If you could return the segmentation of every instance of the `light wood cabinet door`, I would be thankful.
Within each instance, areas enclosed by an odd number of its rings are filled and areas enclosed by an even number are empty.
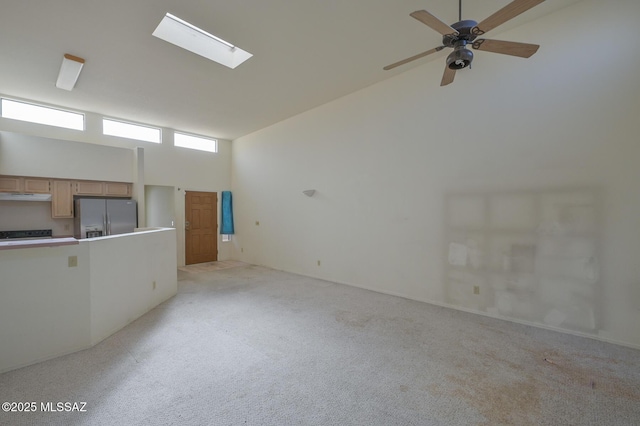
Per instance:
[[[23,179],[19,177],[3,176],[0,179],[0,192],[21,192],[23,184]]]
[[[95,181],[76,181],[74,187],[74,193],[77,195],[84,195],[99,196],[104,195],[104,186],[103,182]]]
[[[24,178],[24,192],[29,193],[34,193],[47,194],[51,193],[51,182],[49,179],[29,178]]]
[[[109,182],[105,182],[104,185],[105,190],[104,195],[108,196],[112,196],[127,197],[131,196],[132,190],[132,185],[129,183]]]
[[[62,181],[54,180],[52,187],[52,218],[73,218],[73,198],[72,181]]]

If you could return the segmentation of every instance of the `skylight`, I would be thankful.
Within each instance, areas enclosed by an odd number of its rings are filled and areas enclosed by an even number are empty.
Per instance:
[[[161,130],[158,128],[114,120],[103,118],[103,134],[155,143],[161,143]]]
[[[84,114],[23,102],[16,101],[3,98],[1,103],[2,117],[35,123],[71,129],[84,131]]]
[[[187,50],[233,69],[254,55],[197,27],[171,14],[167,13],[155,30],[152,35]]]
[[[174,132],[174,144],[175,146],[211,152],[217,152],[217,140],[213,139],[207,138],[176,132]]]

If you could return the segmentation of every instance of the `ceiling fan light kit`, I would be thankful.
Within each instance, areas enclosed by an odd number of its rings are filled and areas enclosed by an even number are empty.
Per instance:
[[[473,49],[525,58],[532,56],[538,49],[538,45],[523,43],[477,38],[491,30],[537,5],[545,0],[515,0],[479,23],[473,20],[462,20],[462,5],[459,1],[459,21],[450,26],[425,10],[415,11],[409,15],[443,35],[442,45],[406,59],[389,65],[382,69],[389,70],[436,52],[446,48],[454,48],[453,52],[447,56],[445,71],[441,83],[441,87],[453,82],[456,71],[470,66],[474,57],[473,52],[466,47],[470,44]]]
[[[473,52],[465,48],[466,44],[460,44],[454,48],[454,51],[447,57],[446,61],[448,68],[454,70],[458,70],[466,67],[470,65],[473,59]]]

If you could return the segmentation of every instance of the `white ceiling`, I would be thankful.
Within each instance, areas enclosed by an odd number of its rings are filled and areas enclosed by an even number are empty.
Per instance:
[[[232,140],[390,77],[431,60],[444,60],[447,50],[390,71],[382,71],[384,66],[441,44],[441,35],[409,16],[412,11],[426,9],[447,23],[458,21],[458,0],[66,0],[3,0],[0,16],[0,93],[11,96]],[[253,57],[233,71],[150,35],[168,11],[252,53]],[[75,89],[71,92],[57,89],[55,83],[64,52],[83,57],[86,62]],[[500,32],[572,4],[579,0],[549,0],[488,34],[488,38]],[[482,20],[511,0],[465,0],[463,4],[463,19]],[[535,33],[530,39],[517,41],[535,43]],[[439,85],[439,78],[424,83]]]

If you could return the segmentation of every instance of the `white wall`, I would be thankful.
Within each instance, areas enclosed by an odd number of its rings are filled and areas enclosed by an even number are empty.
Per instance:
[[[149,143],[102,135],[101,115],[89,111],[86,115],[86,131],[82,132],[0,118],[0,174],[99,180],[124,181],[137,183],[137,159],[134,154],[136,147],[144,147],[144,185],[172,186],[176,188],[175,202],[178,263],[184,265],[184,190],[216,192],[231,189],[231,141],[218,139],[218,153],[203,152],[172,146],[172,129],[162,128],[162,144]],[[219,240],[219,260],[230,259],[231,248]]]
[[[10,175],[116,181],[131,182],[135,181],[133,174],[134,151],[132,149],[104,146],[64,140],[54,139],[24,134],[0,131],[0,174]],[[51,202],[26,202],[0,201],[0,230],[43,229],[52,229],[53,236],[69,236],[73,234],[73,219],[51,219]]]
[[[439,88],[444,56],[376,85],[237,140],[233,144],[233,183],[236,232],[233,257],[240,260],[434,303],[446,303],[444,273],[446,258],[444,196],[454,191],[523,191],[578,187],[597,188],[604,196],[600,262],[600,291],[596,298],[601,312],[595,337],[640,347],[640,267],[636,258],[640,248],[640,200],[637,187],[640,177],[637,113],[640,109],[640,39],[635,35],[636,17],[640,15],[640,3],[634,0],[598,1],[587,0],[500,35],[499,39],[538,43],[542,46],[536,55],[527,60],[477,51],[473,69],[459,71],[453,85]],[[304,189],[318,190],[312,198],[302,195]]]
[[[85,113],[87,130],[83,132],[23,122],[15,120],[0,118],[0,131],[65,141],[64,145],[59,148],[56,146],[49,148],[39,145],[21,152],[21,158],[28,158],[31,163],[9,164],[8,160],[0,160],[0,174],[20,174],[21,170],[38,172],[33,163],[47,167],[47,173],[52,172],[56,173],[55,177],[83,178],[92,179],[85,175],[92,165],[101,171],[104,163],[111,161],[109,156],[100,161],[106,153],[117,151],[106,147],[124,148],[130,151],[139,146],[144,148],[145,162],[145,184],[150,185],[163,185],[181,187],[185,189],[217,191],[226,190],[230,185],[230,167],[231,141],[218,139],[218,153],[209,153],[172,146],[172,129],[162,128],[162,145],[102,135],[101,115],[93,113]],[[68,171],[73,175],[64,175],[64,170],[55,167],[54,161],[63,161],[69,157],[82,169],[79,176],[73,169]],[[133,175],[133,154],[129,154],[131,159],[125,167],[131,182]],[[0,146],[0,158],[13,153],[17,150]],[[39,153],[38,148],[47,149],[47,157]],[[71,141],[85,143],[81,145],[67,145]],[[118,171],[121,164],[113,165]],[[100,177],[95,179],[115,180]],[[82,153],[77,153],[80,148]]]
[[[0,132],[0,174],[44,177],[133,182],[133,150],[97,145],[64,140],[54,140],[37,136],[6,132]]]
[[[51,218],[52,210],[51,202],[13,201],[0,201],[0,231],[17,230],[42,229],[51,229],[54,237],[73,236],[73,219],[55,219]]]

